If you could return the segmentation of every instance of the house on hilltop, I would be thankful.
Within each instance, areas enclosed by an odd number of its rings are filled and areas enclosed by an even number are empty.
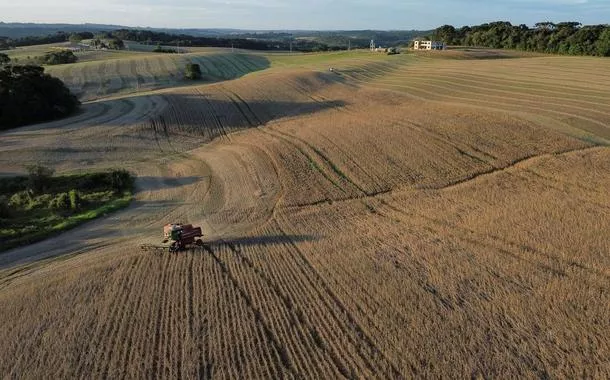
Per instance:
[[[414,50],[445,50],[447,45],[443,42],[439,41],[431,41],[415,40],[414,43]]]

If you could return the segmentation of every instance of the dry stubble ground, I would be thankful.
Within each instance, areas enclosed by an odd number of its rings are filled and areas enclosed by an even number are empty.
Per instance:
[[[140,191],[132,208],[51,240],[0,255],[0,374],[10,377],[260,377],[567,377],[610,377],[610,242],[606,233],[610,227],[610,149],[602,145],[609,140],[610,84],[597,81],[599,71],[608,70],[604,60],[549,57],[485,61],[436,60],[425,57],[382,58],[361,54],[334,61],[338,75],[316,71],[328,64],[309,57],[308,68],[276,68],[230,82],[162,91],[87,104],[84,113],[71,120],[15,130],[1,134],[0,162],[5,172],[15,172],[23,162],[43,160],[64,171],[122,165],[139,174]],[[138,251],[139,243],[158,241],[162,224],[174,219],[203,225],[211,243],[209,251],[160,256]]]

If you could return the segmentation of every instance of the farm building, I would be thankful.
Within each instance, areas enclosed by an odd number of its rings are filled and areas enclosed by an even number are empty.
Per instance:
[[[414,50],[445,50],[447,45],[443,42],[439,41],[429,41],[415,40],[414,43]]]

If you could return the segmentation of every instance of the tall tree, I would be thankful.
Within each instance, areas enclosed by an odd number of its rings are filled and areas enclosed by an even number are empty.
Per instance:
[[[563,22],[555,24],[551,22],[545,22],[537,23],[534,28],[530,28],[525,25],[513,26],[508,22],[499,21],[470,27],[463,27],[457,30],[449,25],[442,26],[435,30],[433,37],[446,40],[453,36],[452,44],[460,44],[468,46],[482,46],[496,48],[506,48],[540,52],[579,55],[586,55],[609,56],[610,32],[610,25],[595,25],[583,26],[578,22]]]
[[[32,123],[50,120],[66,116],[73,112],[78,107],[79,103],[75,96],[71,94],[68,88],[58,79],[44,73],[44,68],[32,65],[20,66],[9,66],[0,69],[0,129],[13,127]]]

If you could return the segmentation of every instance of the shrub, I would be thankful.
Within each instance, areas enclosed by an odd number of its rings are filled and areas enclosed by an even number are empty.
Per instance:
[[[25,190],[16,193],[12,195],[8,203],[8,205],[14,208],[28,208],[30,203],[33,198],[33,194],[32,190]]]
[[[28,185],[29,189],[36,193],[40,193],[50,186],[51,178],[54,173],[54,169],[50,168],[38,164],[26,166],[26,170],[28,171]]]
[[[179,52],[175,49],[169,48],[165,48],[163,47],[159,44],[157,44],[157,45],[153,51],[153,52],[162,53],[177,53]]]
[[[189,63],[187,63],[185,69],[185,73],[184,75],[186,79],[194,80],[201,79],[202,75],[201,70],[199,64]]]
[[[29,203],[26,207],[26,209],[30,210],[31,209],[36,209],[47,208],[49,203],[52,199],[52,195],[48,194],[43,194],[43,195],[32,197]]]
[[[9,64],[11,60],[10,61],[10,57],[6,54],[2,53],[0,53],[0,66],[3,65]]]
[[[77,61],[77,57],[72,51],[68,50],[62,50],[60,51],[49,52],[39,59],[42,64],[52,65],[74,63]]]
[[[76,210],[80,208],[81,203],[81,199],[80,195],[78,191],[74,189],[73,189],[71,190],[70,190],[68,194],[69,194],[70,207],[72,210]]]
[[[130,173],[123,169],[118,170],[114,170],[109,173],[111,187],[117,195],[127,190],[131,190],[133,188],[134,180]]]
[[[124,48],[124,41],[118,38],[113,38],[109,40],[107,45],[109,49],[119,50]]]
[[[51,208],[61,210],[69,210],[71,207],[70,201],[70,197],[68,193],[60,193],[53,199],[51,201],[49,205]]]
[[[11,215],[11,207],[9,206],[9,202],[6,196],[0,196],[0,218],[9,218]]]

